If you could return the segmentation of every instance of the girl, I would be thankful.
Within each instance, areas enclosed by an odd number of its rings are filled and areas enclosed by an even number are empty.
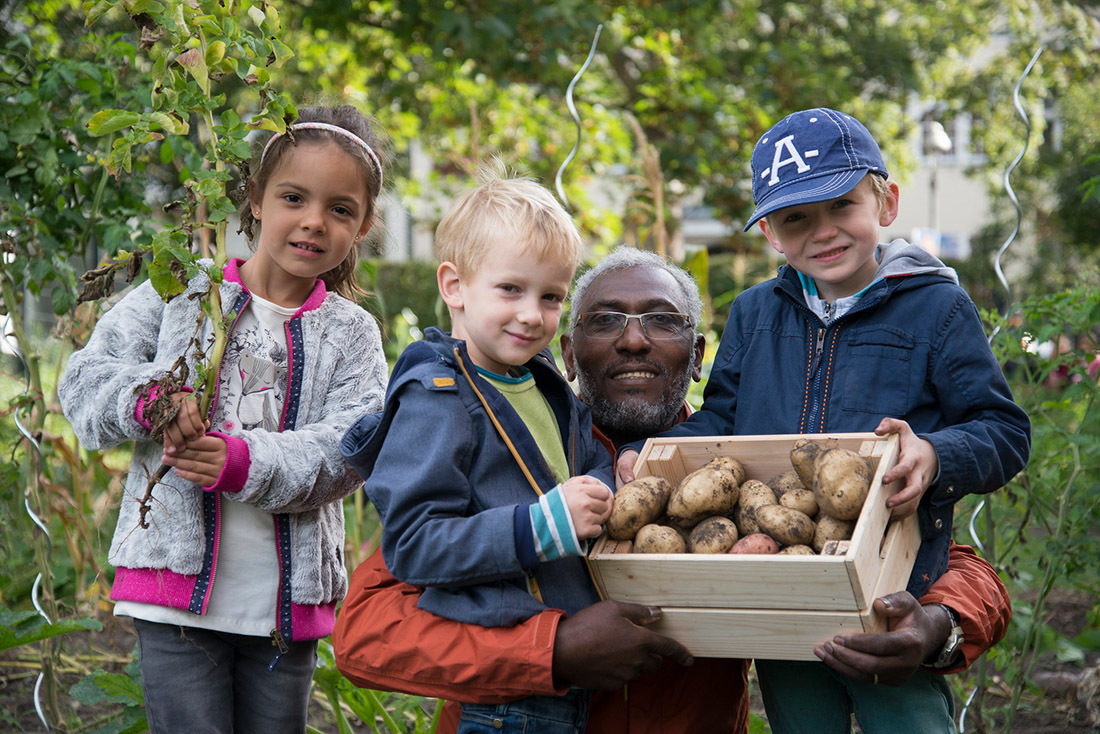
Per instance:
[[[190,375],[195,375],[192,339],[199,317],[199,295],[210,283],[205,273],[193,279],[186,292],[165,304],[147,281],[103,315],[86,347],[72,355],[57,391],[65,413],[83,446],[99,450],[133,438],[133,457],[108,561],[117,567],[112,593],[116,615],[133,617],[138,636],[146,711],[152,732],[304,732],[317,639],[331,633],[336,605],[346,592],[342,499],[361,483],[339,454],[338,441],[356,417],[382,408],[387,368],[374,318],[346,298],[355,293],[356,246],[373,224],[383,175],[377,140],[366,118],[351,106],[304,109],[287,134],[272,136],[260,156],[242,214],[252,247],[252,220],[261,228],[249,260],[232,259],[224,269],[219,293],[230,331],[210,415],[201,417],[190,389],[162,389],[177,357],[186,355]],[[162,462],[173,468],[157,487],[143,528],[140,504],[149,474]],[[181,408],[158,441],[152,438],[149,418],[168,402]]]

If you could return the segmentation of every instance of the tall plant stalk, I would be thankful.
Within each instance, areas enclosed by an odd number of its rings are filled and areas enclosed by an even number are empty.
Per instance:
[[[202,351],[195,388],[201,415],[208,416],[216,389],[217,369],[226,348],[227,336],[219,288],[226,257],[227,220],[237,208],[229,190],[236,170],[247,184],[248,132],[260,128],[283,132],[295,109],[288,98],[270,90],[267,66],[290,57],[290,49],[278,41],[279,20],[277,11],[269,4],[212,0],[176,2],[147,7],[135,20],[142,28],[143,48],[148,48],[152,61],[153,91],[151,110],[138,112],[118,109],[100,110],[88,123],[92,134],[118,133],[106,166],[115,174],[129,169],[134,151],[159,140],[174,152],[189,149],[192,118],[198,122],[202,164],[189,166],[193,176],[185,182],[186,200],[177,203],[184,216],[178,224],[157,233],[151,242],[86,275],[92,294],[110,291],[100,283],[125,266],[132,277],[145,254],[153,252],[148,274],[156,291],[166,300],[181,294],[190,278],[205,269],[211,285],[204,295],[202,309],[212,328],[212,338],[205,344],[199,325],[192,344]],[[234,76],[252,96],[244,94],[243,104],[254,109],[251,121],[243,125],[240,113],[226,105],[226,94],[217,92],[216,85]],[[154,489],[170,469],[162,465],[150,476],[141,505],[141,526],[147,529]],[[174,418],[174,407],[165,389],[158,410],[154,436]],[[130,7],[124,2],[99,2],[87,7],[89,26],[113,6]],[[167,379],[167,387],[182,386],[188,377],[182,354],[175,374]],[[203,236],[195,247],[193,234],[214,230],[215,252],[207,252]]]

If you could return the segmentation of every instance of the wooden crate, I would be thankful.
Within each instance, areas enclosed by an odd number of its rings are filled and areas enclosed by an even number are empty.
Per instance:
[[[871,488],[845,555],[817,556],[666,554],[631,554],[631,541],[616,542],[603,534],[589,553],[590,568],[604,597],[663,608],[662,619],[652,629],[679,640],[697,656],[813,660],[813,646],[842,633],[885,630],[885,622],[870,608],[873,599],[905,588],[920,541],[915,514],[900,522],[891,522],[884,500],[899,488],[900,483],[883,486],[882,475],[898,461],[898,437],[876,437],[872,432],[799,436],[783,435],[649,439],[635,467],[636,476],[660,475],[674,484],[716,456],[732,456],[743,464],[748,478],[763,481],[792,468],[788,452],[797,438],[833,438],[842,446],[869,458],[876,468]]]

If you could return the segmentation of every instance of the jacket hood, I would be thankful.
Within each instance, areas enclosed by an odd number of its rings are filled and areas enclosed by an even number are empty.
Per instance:
[[[875,279],[903,276],[920,275],[939,275],[958,285],[959,281],[956,271],[918,245],[912,244],[903,239],[896,239],[889,243],[878,245],[875,252],[875,258],[878,263]]]

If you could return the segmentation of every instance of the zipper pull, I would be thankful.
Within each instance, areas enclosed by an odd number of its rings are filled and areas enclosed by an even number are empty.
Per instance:
[[[820,328],[817,330],[816,351],[816,356],[819,360],[822,356],[826,330],[825,328]]]
[[[269,634],[272,638],[272,645],[278,647],[278,652],[267,667],[268,672],[272,672],[283,656],[290,650],[282,634],[277,628],[273,628]]]

